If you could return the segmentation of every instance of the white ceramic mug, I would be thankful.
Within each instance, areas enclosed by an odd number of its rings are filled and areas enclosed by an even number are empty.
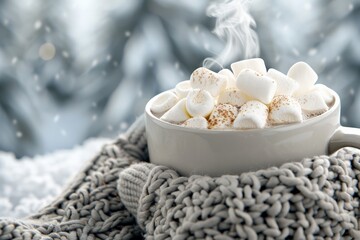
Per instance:
[[[279,166],[284,163],[294,161],[299,161],[303,158],[318,155],[330,154],[343,147],[347,146],[360,148],[360,129],[340,126],[340,98],[335,92],[331,90],[335,100],[333,106],[325,113],[307,120],[301,123],[285,125],[262,129],[246,130],[213,130],[188,128],[164,122],[152,114],[150,108],[156,96],[148,102],[145,109],[146,121],[146,130],[150,161],[155,164],[165,165],[174,169],[184,176],[195,174],[209,175],[214,177],[226,174],[234,174],[266,168],[272,166]]]

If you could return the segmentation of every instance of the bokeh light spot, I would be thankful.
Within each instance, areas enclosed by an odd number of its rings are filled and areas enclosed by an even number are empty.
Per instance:
[[[48,61],[54,58],[55,54],[56,54],[56,50],[55,46],[51,43],[47,43],[49,42],[42,44],[41,47],[39,49],[39,55],[44,61]]]

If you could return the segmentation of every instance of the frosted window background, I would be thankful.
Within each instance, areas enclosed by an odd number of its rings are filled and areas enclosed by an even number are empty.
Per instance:
[[[134,119],[142,113],[147,100],[159,92],[173,87],[178,82],[188,78],[192,70],[200,66],[205,58],[217,55],[226,44],[212,33],[215,20],[206,16],[206,10],[211,0],[191,0],[107,1],[106,5],[98,1],[69,1],[0,1],[0,150],[15,153],[17,157],[44,154],[60,149],[70,149],[91,137],[113,137],[124,131]],[[300,60],[308,62],[319,73],[319,83],[324,83],[338,92],[342,99],[342,125],[360,127],[360,6],[359,1],[294,1],[249,1],[250,11],[257,24],[256,29],[260,46],[260,55],[269,66],[285,72],[293,63]]]

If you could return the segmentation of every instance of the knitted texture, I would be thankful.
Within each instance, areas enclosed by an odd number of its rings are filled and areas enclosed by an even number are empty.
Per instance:
[[[25,219],[0,219],[0,240],[11,239],[69,239],[73,240],[80,239],[142,239],[141,229],[137,225],[135,219],[120,200],[117,189],[117,182],[120,172],[134,162],[147,160],[147,148],[143,120],[141,117],[130,129],[126,136],[109,145],[104,146],[100,154],[91,160],[88,164],[76,177],[60,196],[51,204],[36,214]]]
[[[360,154],[344,148],[335,155],[330,157],[324,156],[305,159],[301,162],[284,164],[279,168],[275,167],[255,172],[245,173],[238,176],[224,176],[217,178],[202,176],[181,177],[174,171],[162,166],[157,166],[147,163],[134,164],[120,174],[119,189],[121,198],[127,200],[122,202],[131,209],[132,214],[137,209],[135,216],[140,227],[145,231],[147,239],[294,239],[360,239],[359,224],[359,193],[358,189],[360,173]]]
[[[7,239],[141,239],[217,239],[293,239],[360,239],[359,231],[359,191],[360,155],[350,149],[343,149],[331,157],[324,156],[307,159],[297,163],[288,163],[279,168],[272,168],[238,176],[226,176],[215,178],[200,176],[183,177],[168,168],[147,163],[148,157],[143,118],[139,118],[124,137],[120,138],[113,143],[105,146],[100,154],[91,160],[56,200],[36,214],[25,219],[0,219],[0,240]]]

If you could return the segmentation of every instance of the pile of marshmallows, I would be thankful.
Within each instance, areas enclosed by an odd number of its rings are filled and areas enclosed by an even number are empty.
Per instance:
[[[318,77],[314,70],[307,64],[303,62],[298,62],[291,67],[286,75],[274,69],[267,70],[264,61],[258,57],[233,63],[231,67],[232,71],[224,69],[217,73],[203,67],[196,69],[191,75],[190,80],[184,81],[177,84],[174,91],[169,91],[159,94],[150,107],[151,111],[162,120],[171,123],[193,128],[214,129],[256,129],[283,124],[298,123],[312,117],[317,116],[327,111],[334,101],[332,95],[326,86],[316,83]]]

